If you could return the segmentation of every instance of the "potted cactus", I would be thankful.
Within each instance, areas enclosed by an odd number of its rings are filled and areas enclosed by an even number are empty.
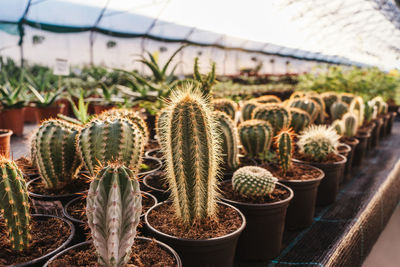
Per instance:
[[[0,155],[2,155],[7,158],[10,158],[10,143],[11,135],[13,134],[12,130],[8,129],[0,129]]]
[[[10,83],[0,86],[0,92],[1,96],[0,101],[3,108],[0,114],[0,128],[7,129],[11,130],[15,135],[19,136],[23,136],[24,122],[24,108],[26,104],[22,96],[24,86],[21,85],[13,87]]]
[[[220,153],[219,138],[214,117],[208,101],[199,90],[190,87],[173,92],[159,130],[162,150],[165,156],[166,170],[166,178],[171,194],[171,202],[163,202],[152,208],[145,215],[146,225],[153,236],[174,248],[180,254],[184,266],[232,266],[237,241],[246,224],[245,218],[240,211],[230,205],[217,201],[217,175],[219,171]]]
[[[357,116],[358,120],[358,127],[357,133],[355,136],[359,143],[356,147],[354,153],[352,166],[357,166],[361,165],[365,156],[367,150],[371,143],[371,134],[374,130],[376,125],[372,120],[377,117],[377,111],[375,106],[373,102],[369,101],[362,105],[362,110],[352,109],[358,98],[355,98],[352,103],[351,107],[351,111]],[[362,101],[357,101],[360,103]]]
[[[236,113],[236,103],[233,101],[229,99],[222,98],[220,99],[213,99],[211,103],[216,111],[221,111],[225,113],[229,116],[232,121],[235,121]]]

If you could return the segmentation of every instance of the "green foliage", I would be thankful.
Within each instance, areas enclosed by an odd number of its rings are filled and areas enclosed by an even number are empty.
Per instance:
[[[262,197],[266,196],[274,191],[276,183],[279,180],[273,176],[269,171],[263,168],[254,166],[246,166],[239,169],[233,174],[232,181],[232,185],[233,189],[236,193],[249,198],[254,197]]]
[[[70,102],[75,118],[76,116],[76,119],[66,116],[62,114],[58,114],[57,116],[62,119],[68,122],[79,125],[83,125],[90,121],[93,117],[94,116],[89,115],[88,110],[89,105],[90,103],[89,101],[85,101],[84,97],[84,93],[82,89],[78,101],[78,105],[75,105],[74,100],[73,102],[70,98],[69,101]]]
[[[24,92],[23,85],[21,85],[14,87],[10,85],[12,84],[6,84],[1,86],[0,84],[0,90],[1,96],[0,101],[2,106],[6,109],[21,108],[25,106],[26,102],[24,99],[24,96],[22,96],[23,92]]]
[[[196,57],[194,62],[194,66],[193,79],[199,84],[200,90],[205,97],[211,97],[212,95],[212,89],[213,87],[216,83],[216,63],[214,62],[211,63],[211,68],[210,72],[206,75],[201,75],[199,70],[198,61],[199,57]]]
[[[272,142],[273,134],[273,130],[272,126],[268,122],[261,120],[249,120],[242,122],[239,126],[238,130],[240,141],[247,153],[250,157],[257,158],[259,154],[264,153],[269,150]]]
[[[39,91],[31,85],[27,85],[29,90],[31,91],[36,98],[36,101],[32,101],[36,104],[37,107],[48,107],[54,104],[54,103],[59,97],[65,89],[66,88],[62,87],[55,91]]]
[[[213,99],[212,102],[211,102],[215,110],[221,111],[225,113],[233,120],[235,120],[236,110],[236,103],[233,101],[229,99],[221,98],[223,99]]]
[[[294,150],[294,140],[293,142],[294,135],[293,131],[288,129],[285,129],[280,132],[275,138],[275,144],[277,149],[277,153],[279,160],[282,173],[285,177],[287,172],[290,169],[292,161],[292,157]]]
[[[291,122],[291,118],[290,111],[286,108],[282,106],[278,105],[274,105],[270,104],[271,105],[262,105],[254,109],[252,114],[252,118],[255,119],[263,120],[269,122],[273,128],[273,132],[274,136],[281,130],[289,127]]]

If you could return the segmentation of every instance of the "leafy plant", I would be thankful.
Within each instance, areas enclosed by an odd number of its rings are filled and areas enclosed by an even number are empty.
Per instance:
[[[1,96],[0,101],[3,107],[6,109],[21,108],[25,106],[26,102],[21,95],[23,93],[24,89],[23,85],[20,85],[16,87],[12,87],[8,82],[8,84],[1,86],[0,85],[0,90]]]
[[[28,88],[33,94],[36,98],[36,101],[32,101],[36,104],[37,107],[48,107],[53,105],[54,103],[59,97],[63,92],[65,88],[63,87],[62,87],[55,91],[39,91],[35,89],[32,85],[28,85]]]
[[[74,100],[73,102],[70,98],[69,101],[71,105],[72,109],[72,110],[76,119],[66,116],[62,114],[58,114],[57,116],[64,120],[75,124],[82,125],[83,125],[90,121],[94,116],[90,115],[89,116],[88,109],[90,102],[88,101],[85,102],[83,89],[81,92],[80,96],[78,100],[78,105],[75,105]]]

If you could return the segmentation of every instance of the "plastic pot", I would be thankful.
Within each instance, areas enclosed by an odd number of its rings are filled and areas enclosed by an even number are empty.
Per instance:
[[[344,143],[340,143],[338,147],[338,153],[342,155],[347,159],[346,162],[345,166],[342,171],[344,172],[340,175],[340,184],[343,183],[343,182],[345,178],[345,171],[349,156],[352,150],[350,146]]]
[[[43,122],[41,121],[47,120],[51,118],[57,118],[57,114],[60,113],[61,109],[60,106],[56,105],[51,105],[53,106],[45,107],[37,107],[36,110],[36,120],[39,122]]]
[[[168,204],[171,202],[163,202],[148,210],[148,211],[145,215],[145,220],[149,233],[161,241],[171,246],[180,255],[183,266],[200,267],[208,266],[229,267],[233,266],[235,251],[238,239],[241,233],[244,229],[246,225],[246,220],[243,214],[236,208],[231,205],[222,202],[218,202],[218,204],[227,206],[235,210],[240,216],[242,220],[242,224],[238,229],[231,233],[224,236],[213,238],[200,240],[181,238],[166,234],[154,228],[148,221],[148,216],[153,210],[158,208],[159,206]]]
[[[147,171],[140,172],[138,173],[138,177],[142,177],[155,172],[161,169],[162,165],[162,161],[160,159],[152,157],[143,157],[143,163],[146,164],[153,163],[155,167]]]
[[[12,109],[2,109],[1,114],[2,128],[12,130],[13,134],[17,136],[21,136],[23,135],[24,125],[24,112],[25,108],[16,108]]]
[[[354,137],[352,137],[351,140],[347,140],[349,141],[344,140],[345,143],[351,147],[351,151],[348,153],[347,158],[346,164],[345,167],[345,174],[348,174],[350,171],[352,166],[355,150],[359,143],[359,140]],[[347,177],[345,176],[345,181]],[[352,177],[350,176],[349,176],[348,177]]]
[[[387,132],[389,121],[391,118],[391,114],[389,113],[387,113],[382,116],[383,120],[383,124],[381,128],[380,134],[380,138],[382,138],[386,136],[387,136],[388,132]]]
[[[376,127],[372,130],[371,137],[371,148],[373,148],[380,144],[379,143],[381,129],[383,125],[383,120],[382,118],[378,118],[375,122],[376,123]]]
[[[9,129],[0,129],[0,155],[2,155],[8,158],[10,158],[10,142],[11,136],[13,133],[13,131]]]
[[[364,160],[367,149],[368,141],[369,140],[371,136],[370,133],[366,132],[367,133],[363,133],[357,134],[356,138],[358,139],[359,143],[356,147],[354,153],[353,159],[352,166],[360,166]]]
[[[38,123],[36,113],[36,107],[32,106],[27,106],[25,107],[24,116],[24,122],[29,123]]]
[[[390,134],[392,133],[392,129],[395,118],[397,115],[397,113],[395,112],[390,112],[390,116],[391,115],[389,120],[388,121],[388,126],[387,133]]]
[[[149,179],[157,175],[158,179],[163,179],[162,176],[165,173],[162,171],[157,171],[155,172],[154,172],[145,176],[142,181],[141,186],[141,190],[147,192],[149,192],[155,196],[159,202],[163,202],[163,201],[167,200],[170,194],[168,190],[165,190],[161,188],[157,188],[149,184]]]

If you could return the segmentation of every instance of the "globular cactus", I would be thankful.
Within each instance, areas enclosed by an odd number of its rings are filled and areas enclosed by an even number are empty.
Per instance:
[[[258,97],[253,100],[257,102],[260,104],[276,103],[280,103],[282,102],[280,98],[274,95],[265,95]]]
[[[110,161],[118,161],[134,171],[133,172],[137,174],[139,166],[142,160],[142,156],[144,149],[144,137],[142,132],[135,123],[125,118],[110,117],[104,120],[100,120],[96,119],[85,125],[83,129],[79,133],[77,137],[77,147],[82,159],[91,175],[94,175],[97,167],[106,165]]]
[[[238,130],[240,141],[248,155],[251,157],[258,157],[260,153],[264,153],[266,151],[270,148],[273,136],[273,129],[271,125],[267,122],[262,120],[250,120],[240,123]]]
[[[337,94],[334,92],[326,92],[321,94],[321,98],[322,98],[325,104],[325,112],[328,113],[330,112],[331,105],[336,102],[339,98]]]
[[[325,125],[312,125],[304,130],[299,137],[297,144],[300,150],[300,152],[312,158],[315,162],[320,162],[325,160],[329,154],[337,152],[337,147],[339,143],[339,136],[334,129]]]
[[[294,142],[293,140],[294,136],[294,132],[290,129],[285,129],[280,132],[275,138],[275,144],[277,149],[277,153],[279,160],[282,173],[285,176],[288,170],[290,169],[291,165],[292,156],[294,151]]]
[[[346,103],[341,101],[337,101],[331,105],[330,112],[331,117],[332,121],[339,119],[340,120],[344,114],[348,112],[349,111],[349,107]]]
[[[364,121],[364,115],[365,107],[363,99],[360,97],[358,96],[354,98],[350,104],[349,109],[349,111],[353,113],[357,116],[358,120],[358,126],[360,127],[363,125]]]
[[[340,96],[340,100],[344,102],[349,105],[350,105],[350,104],[353,100],[355,97],[355,95],[350,93],[341,93]]]
[[[322,98],[319,94],[310,94],[310,96],[309,97],[316,102],[319,106],[319,114],[315,121],[314,122],[318,124],[320,124],[324,123],[325,119],[327,116],[326,112],[325,111],[325,103]]]
[[[256,101],[252,100],[250,100],[245,102],[244,102],[242,107],[241,109],[242,121],[250,120],[252,117],[252,113],[255,108],[259,106],[259,105]]]
[[[166,117],[163,121],[162,130],[166,135],[166,142],[161,143],[166,163],[166,176],[170,190],[175,214],[185,225],[189,226],[207,217],[215,217],[217,209],[216,203],[217,193],[217,189],[216,184],[221,150],[220,145],[220,141],[215,120],[207,100],[193,87],[184,88],[180,91],[174,91],[169,102]]]
[[[290,101],[290,102],[289,106],[292,107],[301,109],[307,112],[310,116],[312,121],[310,122],[312,123],[316,120],[320,113],[319,107],[320,109],[320,107],[317,102],[316,102],[310,98],[305,98],[307,97],[303,98],[298,98]]]
[[[238,154],[239,156],[238,145],[238,136],[237,129],[233,121],[229,117],[226,113],[219,111],[214,111],[213,115],[214,115],[221,138],[222,142],[221,143],[224,164],[231,170],[233,170],[237,168],[239,164],[239,159]]]
[[[234,121],[235,120],[236,110],[236,103],[233,101],[229,99],[215,99],[211,101],[214,108],[214,110],[216,110],[224,112]]]
[[[302,98],[306,95],[305,92],[301,91],[296,91],[290,96],[290,100],[296,99],[298,98]]]
[[[344,128],[343,135],[350,138],[356,135],[358,129],[358,125],[357,116],[354,114],[350,112],[349,112],[345,114],[342,119]]]
[[[312,120],[310,115],[305,111],[298,108],[289,108],[291,116],[291,122],[290,127],[297,133],[301,132],[302,130],[310,125]]]
[[[273,128],[274,132],[274,137],[281,129],[290,127],[291,119],[290,111],[286,108],[282,106],[278,105],[263,105],[258,107],[253,111],[252,116],[253,119],[263,120],[269,122]]]
[[[331,128],[333,128],[336,132],[337,134],[341,136],[344,135],[344,127],[343,120],[336,120],[331,124]]]
[[[135,173],[125,166],[115,163],[110,163],[108,166],[100,170],[91,183],[87,198],[86,212],[93,242],[93,244],[97,251],[99,263],[103,266],[125,266],[130,259],[132,246],[136,235],[136,228],[140,221],[140,217],[142,209],[142,200],[139,183],[135,178]]]
[[[32,140],[31,144],[33,153],[32,156],[39,173],[46,187],[52,189],[58,189],[62,188],[71,182],[76,176],[82,164],[82,162],[76,148],[76,137],[81,127],[61,120],[48,120],[41,124]]]
[[[374,97],[371,101],[373,101],[377,109],[378,115],[381,115],[387,113],[387,108],[388,108],[387,104],[383,99],[381,96],[376,96],[378,97]]]
[[[252,197],[262,197],[266,196],[270,194],[274,191],[278,179],[273,176],[269,171],[263,168],[254,166],[246,166],[239,169],[233,174],[232,181],[232,186],[234,191],[240,195],[251,198]]]
[[[8,234],[10,243],[13,250],[21,251],[29,247],[29,243],[31,238],[30,233],[30,226],[29,203],[27,187],[21,171],[16,164],[16,163],[3,156],[0,156],[0,166],[1,170],[0,183],[0,213],[4,217],[5,224],[8,229]]]
[[[367,124],[371,122],[374,116],[374,112],[376,109],[373,102],[371,101],[369,101],[365,103],[364,108],[364,120]],[[360,126],[359,123],[358,126]]]

